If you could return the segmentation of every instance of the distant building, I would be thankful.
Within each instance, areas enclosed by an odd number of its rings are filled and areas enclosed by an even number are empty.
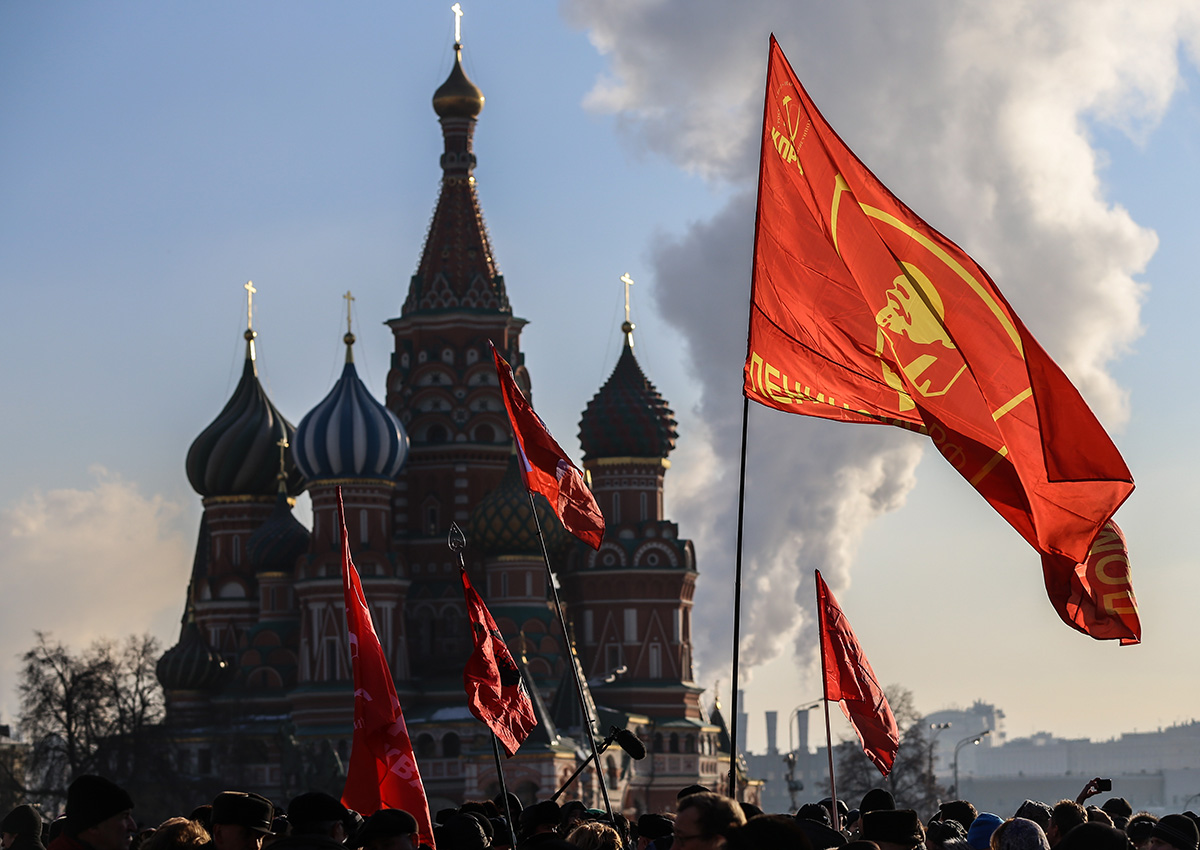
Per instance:
[[[382,403],[358,378],[348,331],[344,372],[332,391],[294,427],[267,397],[257,378],[253,329],[247,327],[244,374],[227,406],[190,446],[186,472],[204,507],[179,641],[162,657],[157,670],[167,696],[167,728],[181,746],[181,773],[201,792],[231,784],[281,799],[311,787],[338,792],[350,750],[353,707],[350,658],[344,621],[335,492],[341,486],[353,553],[402,704],[432,809],[498,793],[489,735],[466,709],[461,672],[472,647],[456,560],[445,543],[451,521],[467,532],[466,564],[535,693],[540,726],[506,767],[507,786],[528,802],[549,797],[583,759],[584,722],[571,671],[578,664],[601,739],[612,725],[634,729],[650,753],[638,762],[613,746],[600,762],[616,807],[630,814],[673,807],[678,788],[697,783],[715,788],[723,773],[719,729],[703,711],[692,671],[692,602],[697,574],[693,545],[663,513],[663,486],[677,432],[672,412],[633,356],[633,325],[626,319],[621,355],[610,377],[588,405],[579,424],[584,464],[608,528],[598,552],[568,536],[543,499],[536,510],[569,614],[570,635],[564,635],[550,602],[542,549],[515,456],[489,348],[490,340],[513,366],[517,382],[528,395],[532,383],[519,342],[525,321],[514,315],[504,277],[497,268],[476,190],[473,130],[485,98],[463,72],[459,45],[453,71],[432,98],[444,135],[441,190],[419,262],[398,317],[387,320],[395,345]],[[313,528],[306,529],[291,515],[295,497],[305,490],[312,496]],[[600,806],[595,772],[588,769],[570,794]]]

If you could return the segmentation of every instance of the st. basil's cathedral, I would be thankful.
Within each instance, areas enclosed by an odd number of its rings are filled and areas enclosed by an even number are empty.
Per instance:
[[[639,762],[614,745],[600,757],[612,805],[628,814],[673,809],[677,790],[693,783],[718,788],[727,768],[728,735],[719,714],[703,711],[692,667],[692,602],[697,572],[693,546],[663,514],[664,479],[677,435],[674,414],[637,364],[629,321],[617,366],[583,411],[579,434],[585,472],[607,523],[603,545],[595,552],[567,533],[544,501],[536,507],[572,634],[564,636],[551,603],[541,546],[521,479],[488,341],[512,364],[519,387],[529,396],[531,381],[519,343],[525,321],[514,315],[504,277],[497,268],[476,190],[473,131],[485,99],[463,70],[459,43],[454,68],[432,98],[444,139],[440,193],[421,256],[398,316],[387,320],[395,341],[382,403],[358,377],[348,331],[344,372],[325,398],[294,425],[271,403],[257,377],[254,330],[247,328],[243,377],[220,414],[192,443],[185,462],[189,482],[202,498],[203,512],[179,640],[157,664],[181,776],[199,788],[211,779],[282,800],[315,787],[338,793],[352,740],[353,689],[345,622],[335,491],[341,486],[352,553],[393,675],[432,810],[492,796],[499,790],[489,731],[467,710],[461,671],[473,648],[456,558],[446,545],[451,522],[466,531],[466,570],[486,601],[531,690],[539,725],[504,767],[507,786],[527,804],[550,797],[589,752],[570,664],[579,664],[598,740],[614,726],[636,733],[650,754]],[[566,796],[599,805],[597,777],[587,769]],[[294,498],[306,490],[312,501],[312,530],[293,517]]]

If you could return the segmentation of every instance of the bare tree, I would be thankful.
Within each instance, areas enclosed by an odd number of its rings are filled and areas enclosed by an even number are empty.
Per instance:
[[[870,788],[884,788],[892,794],[898,808],[915,809],[924,821],[937,809],[939,797],[945,793],[929,770],[929,749],[931,745],[926,726],[915,706],[913,695],[908,689],[895,685],[884,689],[900,730],[900,746],[889,776],[885,779],[865,755],[857,739],[846,740],[836,746],[837,774],[836,778],[838,793],[852,809]]]
[[[79,654],[42,632],[36,632],[36,644],[23,654],[20,676],[20,729],[31,746],[26,779],[26,796],[52,806],[65,798],[65,791],[72,778],[82,773],[102,773],[123,784],[151,778],[158,772],[154,765],[166,751],[155,730],[163,715],[162,694],[154,675],[154,665],[159,653],[158,641],[148,635],[128,637],[122,646],[103,638]]]

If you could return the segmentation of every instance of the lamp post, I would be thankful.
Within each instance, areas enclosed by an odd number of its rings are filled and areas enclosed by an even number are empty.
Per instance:
[[[951,727],[953,723],[948,721],[941,723],[932,723],[928,726],[932,732],[932,735],[929,747],[929,771],[930,781],[936,785],[934,766],[935,749],[938,735],[943,731]]]
[[[806,712],[821,705],[822,700],[818,700],[800,705],[793,709],[789,716],[788,722],[789,738],[789,751],[783,760],[787,766],[787,786],[791,804],[791,808],[793,812],[797,809],[797,793],[803,789],[803,784],[795,779],[795,770],[797,758],[792,736],[794,727],[793,720],[797,718],[800,712]]]
[[[978,734],[966,737],[959,741],[955,747],[953,761],[954,792],[955,797],[960,797],[958,767],[960,750],[967,745],[978,745],[984,737],[990,735],[992,730],[988,729]]]

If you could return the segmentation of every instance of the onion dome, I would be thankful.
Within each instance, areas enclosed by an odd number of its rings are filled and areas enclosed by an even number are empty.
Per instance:
[[[454,66],[447,80],[436,90],[432,100],[435,111],[441,118],[455,117],[460,118],[476,118],[483,108],[485,99],[480,89],[471,82],[462,68],[462,44],[455,44],[456,57]]]
[[[156,666],[157,677],[164,690],[213,690],[223,683],[228,671],[228,665],[217,651],[210,647],[201,634],[189,604],[179,641],[161,656]]]
[[[608,380],[589,403],[581,418],[579,436],[586,460],[609,457],[665,458],[673,450],[677,436],[676,421],[666,401],[642,372],[632,351],[632,326],[627,320],[624,346],[616,367]]]
[[[531,517],[528,493],[517,466],[517,456],[515,449],[511,454],[506,472],[497,487],[481,500],[472,512],[467,523],[466,534],[470,545],[490,555],[542,555],[542,550],[537,535],[537,529]],[[539,494],[534,494],[534,501],[548,552],[553,555],[561,551],[574,538],[563,526],[545,498]]]
[[[246,544],[247,557],[255,572],[290,571],[299,557],[308,551],[312,534],[295,517],[285,492],[280,491],[273,512],[249,538]]]
[[[408,455],[409,439],[398,418],[372,396],[357,375],[352,354],[353,334],[347,333],[345,339],[347,346],[346,363],[341,377],[327,396],[300,421],[293,444],[293,456],[299,469],[309,481],[336,478],[360,478],[395,479]]]
[[[195,439],[188,451],[186,469],[190,484],[202,497],[255,495],[270,496],[276,491],[278,444],[281,439],[291,440],[296,430],[270,401],[258,379],[253,345],[254,331],[246,330],[247,352],[242,376],[232,396],[216,419]],[[295,465],[289,460],[287,488],[289,494],[297,495],[304,489],[304,482]]]

